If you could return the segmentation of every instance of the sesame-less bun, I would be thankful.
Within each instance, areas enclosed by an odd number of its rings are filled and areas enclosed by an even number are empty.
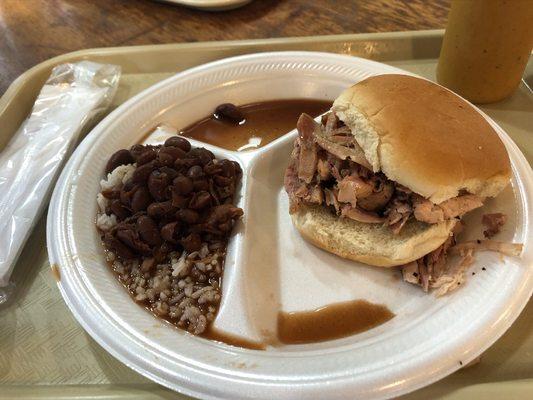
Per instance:
[[[382,224],[361,223],[348,218],[339,218],[323,206],[314,206],[300,205],[297,211],[291,214],[293,223],[300,233],[306,240],[323,249],[341,257],[375,266],[390,267],[405,264],[424,256],[442,245],[450,235],[457,221],[453,219],[437,224],[426,224],[411,218],[405,225],[399,234],[395,235],[389,227]]]
[[[458,195],[462,189],[482,197],[495,197],[508,183],[511,173],[509,158],[505,147],[492,127],[470,104],[448,90],[429,81],[406,75],[391,74],[371,77],[360,82],[343,92],[335,101],[332,108],[343,122],[349,127],[375,172],[382,171],[389,179],[397,182],[437,204]]]

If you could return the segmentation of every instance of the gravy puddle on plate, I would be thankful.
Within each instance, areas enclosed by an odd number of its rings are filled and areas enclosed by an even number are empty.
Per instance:
[[[300,312],[278,312],[277,332],[269,343],[258,343],[211,328],[201,336],[208,339],[248,349],[264,350],[269,346],[276,347],[280,345],[311,343],[337,339],[368,330],[389,320],[395,316],[387,307],[362,300],[356,300],[324,306],[316,310]],[[244,151],[256,149],[265,145],[294,129],[300,115],[305,112],[314,118],[330,109],[332,102],[310,99],[288,99],[248,104],[237,107],[245,119],[240,123],[233,123],[217,118],[213,115],[196,122],[182,130],[180,134],[184,136],[234,151]]]
[[[306,113],[314,118],[330,109],[332,103],[327,101],[308,99],[291,99],[287,100],[279,100],[255,103],[239,106],[239,110],[244,114],[245,120],[239,124],[234,124],[223,121],[211,116],[205,118],[183,129],[180,134],[186,137],[194,139],[230,150],[239,151],[252,150],[263,146],[294,129],[300,114]]]
[[[258,343],[230,334],[214,329],[211,326],[206,332],[201,335],[201,337],[223,343],[238,347],[255,350],[266,350],[267,345],[262,343]]]
[[[277,328],[279,341],[284,344],[298,344],[311,343],[337,339],[365,331],[382,324],[395,316],[386,306],[371,303],[364,300],[354,300],[328,305],[311,311],[295,312],[279,312],[278,317],[278,323]]]

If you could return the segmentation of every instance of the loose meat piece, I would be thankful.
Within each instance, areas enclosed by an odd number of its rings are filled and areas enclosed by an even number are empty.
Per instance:
[[[400,189],[396,185],[395,191],[390,202],[386,205],[384,213],[387,217],[387,223],[395,234],[399,234],[404,225],[405,225],[413,213],[413,209],[411,203],[411,198],[409,194]]]
[[[469,252],[462,257],[446,271],[446,273],[441,275],[431,284],[431,288],[435,290],[435,296],[440,297],[456,289],[466,281],[465,273],[469,267],[473,264],[475,260],[471,253]]]
[[[405,281],[422,286],[425,291],[429,289],[434,289],[437,297],[441,296],[458,288],[466,280],[465,273],[470,265],[475,261],[474,257],[474,253],[479,250],[486,250],[493,251],[510,256],[519,256],[524,245],[515,243],[506,243],[489,240],[470,241],[456,244],[456,237],[462,228],[462,224],[459,221],[453,229],[453,234],[444,244],[434,251],[414,262],[402,266],[402,273]],[[455,262],[447,262],[447,257],[452,254],[460,256]]]
[[[413,261],[409,263],[402,266],[401,270],[403,279],[404,281],[417,285],[421,284],[420,283],[420,273],[417,261]]]
[[[341,144],[348,147],[354,147],[356,144],[354,137],[350,134],[348,135],[344,134],[344,130],[336,130],[334,135],[330,136],[330,140],[335,143]]]
[[[378,211],[384,208],[391,199],[394,192],[394,184],[382,175],[374,174],[369,181],[372,186],[372,190],[370,194],[366,196],[361,196],[358,202],[358,206],[363,209],[369,211]]]
[[[307,114],[302,114],[298,120],[297,124],[297,128],[299,136],[299,140],[300,148],[298,164],[298,178],[309,184],[314,176],[316,170],[318,157],[317,156],[317,148],[314,139],[314,135],[313,133],[318,124]]]
[[[370,169],[372,168],[366,159],[363,151],[352,135],[350,129],[341,122],[333,111],[322,116],[322,125],[315,123],[314,136],[315,141],[320,147],[341,160],[351,159],[353,161]]]
[[[311,203],[316,204],[322,204],[324,201],[324,197],[323,192],[320,186],[317,185],[312,187],[309,194],[305,199],[306,200]]]
[[[315,134],[315,140],[318,145],[329,153],[341,160],[349,159],[369,169],[373,169],[369,163],[366,158],[362,149],[354,140],[351,143],[352,147],[343,146],[342,144],[336,143],[322,133],[320,128]]]
[[[339,120],[338,119],[335,113],[331,112],[326,115],[326,119],[325,130],[326,135],[331,136],[332,132],[336,127]]]
[[[298,197],[298,192],[302,189],[306,190],[306,185],[299,180],[297,173],[296,159],[291,156],[291,160],[285,172],[284,181],[284,185],[285,189],[289,196],[289,212],[294,213],[297,209],[299,205],[302,200]]]
[[[352,137],[350,138],[354,139],[350,129],[346,126],[342,126],[333,130],[331,133],[332,137],[335,136],[340,136],[340,135]]]
[[[438,206],[434,204],[428,200],[420,196],[416,195],[417,196],[413,196],[413,203],[414,215],[417,220],[430,224],[439,223],[444,221],[444,211]]]
[[[440,246],[438,248],[417,260],[402,267],[402,273],[405,281],[422,286],[423,290],[427,292],[438,279],[447,273],[447,256],[451,247],[455,245],[457,236],[462,230],[462,224],[459,220],[455,225],[449,238]]]
[[[468,251],[491,251],[498,252],[505,255],[512,256],[520,256],[523,249],[523,244],[517,243],[511,243],[496,241],[487,239],[485,240],[469,241],[458,244],[451,248],[450,251],[454,253],[464,254]]]
[[[443,210],[444,218],[449,219],[456,217],[461,216],[470,211],[477,208],[481,207],[483,204],[483,199],[475,195],[470,194],[466,194],[447,200],[437,205]]]
[[[331,172],[331,167],[327,160],[327,159],[322,158],[319,156],[317,163],[317,170],[318,176],[320,181],[326,181],[330,179],[332,175]]]
[[[348,204],[341,207],[341,215],[356,221],[366,223],[383,223],[386,219],[377,215],[377,214],[359,209]]]
[[[337,199],[337,193],[333,190],[326,188],[325,187],[324,192],[325,202],[327,206],[333,206],[337,215],[340,211],[340,204]]]
[[[352,207],[356,207],[357,202],[358,198],[364,198],[372,194],[373,190],[373,186],[363,180],[357,176],[350,175],[342,179],[338,184],[338,190],[339,190],[337,198],[339,202],[348,203],[352,205]]]
[[[447,254],[450,247],[454,245],[456,236],[452,234],[444,243],[435,250],[429,253],[422,259],[424,264],[426,268],[425,271],[427,274],[427,279],[425,279],[425,276],[422,276],[423,283],[423,287],[424,291],[428,291],[429,287],[429,283],[434,281],[444,273],[446,269]]]
[[[490,214],[484,214],[482,217],[482,222],[487,228],[483,233],[485,237],[490,239],[495,235],[500,232],[501,227],[507,222],[507,215],[500,213],[494,213]]]
[[[395,222],[391,224],[389,224],[390,229],[392,230],[393,234],[398,235],[403,227],[407,222],[410,216],[410,214],[401,214],[399,219]]]
[[[336,181],[340,181],[344,178],[341,175],[340,171],[344,162],[328,153],[327,159],[329,165],[331,169],[331,174]]]
[[[417,220],[431,224],[441,222],[445,220],[461,216],[470,211],[483,205],[482,199],[475,195],[467,194],[447,200],[437,205],[422,197],[417,195],[413,196],[414,215]]]

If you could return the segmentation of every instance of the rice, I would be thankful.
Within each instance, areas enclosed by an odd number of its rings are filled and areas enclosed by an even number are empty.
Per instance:
[[[107,175],[106,179],[102,179],[100,182],[101,190],[109,190],[117,188],[131,178],[135,170],[136,166],[135,164],[130,164],[126,165],[120,165]]]
[[[139,261],[120,261],[116,260],[111,263],[113,269],[119,279],[129,291],[134,300],[151,311],[157,316],[165,319],[179,327],[197,335],[205,332],[210,322],[214,320],[221,298],[220,283],[224,254],[219,252],[211,254],[213,267],[212,271],[203,271],[198,266],[206,265],[200,261],[200,253],[205,254],[201,251],[190,255],[183,252],[177,260],[169,259],[167,263],[158,264],[148,271],[143,271]]]
[[[104,232],[106,232],[110,230],[116,225],[117,225],[117,220],[115,215],[111,214],[112,215],[108,215],[104,214],[99,214],[97,217],[96,224],[98,228],[99,229]]]

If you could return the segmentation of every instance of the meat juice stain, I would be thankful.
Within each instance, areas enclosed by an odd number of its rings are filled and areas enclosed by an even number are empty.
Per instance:
[[[266,344],[254,342],[241,337],[226,333],[215,329],[210,326],[207,331],[200,335],[202,337],[211,340],[223,343],[237,347],[255,350],[266,350]]]
[[[56,282],[60,282],[61,279],[59,267],[57,264],[52,264],[51,267],[51,272]]]
[[[393,313],[385,306],[371,303],[364,300],[354,300],[329,305],[310,311],[285,313],[281,311],[278,315],[277,328],[279,341],[284,344],[302,344],[326,341],[341,338],[365,331],[380,325],[394,317]]]
[[[219,120],[212,116],[203,119],[187,127],[180,133],[184,136],[230,150],[239,151],[251,150],[265,145],[294,129],[300,114],[305,113],[315,117],[324,113],[330,109],[332,103],[330,101],[303,99],[290,99],[288,100],[279,100],[255,103],[239,106],[239,108],[244,115],[245,120],[241,124],[237,124]]]

